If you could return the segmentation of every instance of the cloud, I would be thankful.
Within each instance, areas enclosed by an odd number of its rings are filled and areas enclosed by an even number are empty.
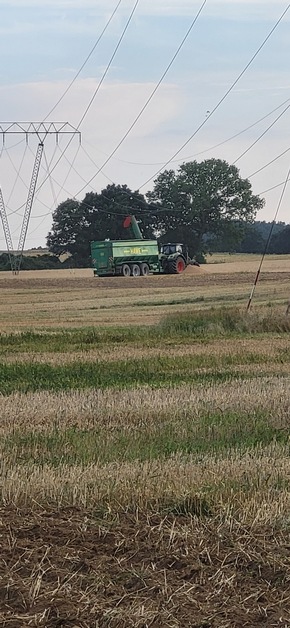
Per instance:
[[[138,113],[155,86],[153,83],[129,82],[107,82],[101,88],[95,101],[90,108],[87,118],[89,125],[93,123],[100,137],[121,135]],[[64,81],[43,82],[26,83],[0,87],[2,118],[17,120],[23,119],[30,120],[43,119],[49,110],[64,92],[68,83]],[[154,131],[158,125],[171,119],[178,113],[182,98],[180,87],[173,84],[163,83],[136,127],[141,136]],[[67,120],[76,126],[91,99],[98,85],[98,80],[94,78],[86,78],[77,80],[54,114],[54,118]]]

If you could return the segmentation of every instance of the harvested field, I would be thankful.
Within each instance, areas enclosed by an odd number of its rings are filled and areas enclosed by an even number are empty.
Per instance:
[[[193,308],[204,309],[214,306],[240,304],[246,307],[259,261],[235,261],[232,255],[232,261],[224,263],[210,263],[201,267],[189,267],[183,275],[173,276],[156,275],[144,278],[94,278],[90,269],[79,270],[41,271],[24,271],[15,277],[3,272],[0,276],[0,287],[2,298],[0,309],[0,331],[70,327],[130,325],[151,325],[161,320],[166,313]],[[289,297],[290,263],[289,256],[282,260],[271,256],[266,261],[255,295],[256,305],[280,304],[285,307]]]
[[[151,277],[144,279],[94,279],[89,271],[24,273],[15,278],[1,274],[0,335],[0,538],[0,622],[4,627],[87,628],[189,628],[290,627],[290,418],[290,318],[285,315],[290,270],[286,260],[267,260],[272,269],[262,274],[250,315],[244,312],[254,274],[243,258],[232,262],[218,262],[177,277]],[[216,270],[231,265],[234,272]]]

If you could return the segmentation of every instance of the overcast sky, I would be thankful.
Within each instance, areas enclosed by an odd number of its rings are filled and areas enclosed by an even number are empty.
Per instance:
[[[171,60],[203,2],[199,0],[141,0],[110,68],[80,127],[82,141],[80,146],[77,136],[72,138],[66,152],[61,155],[69,140],[69,136],[60,136],[58,145],[54,136],[47,139],[38,184],[47,179],[37,194],[32,211],[26,248],[43,245],[52,222],[51,213],[57,204],[69,197],[83,198],[87,191],[101,191],[108,183],[125,184],[144,193],[153,187],[152,178],[202,124],[200,130],[167,168],[176,168],[186,160],[220,158],[237,165],[243,178],[249,177],[254,193],[258,194],[285,181],[290,165],[290,151],[257,174],[253,174],[290,147],[289,125],[290,117],[290,10],[237,84],[212,115],[214,109],[246,66],[288,5],[280,0],[208,0],[176,60],[145,111],[124,142],[100,173],[86,185],[110,155],[134,121]],[[47,121],[68,122],[77,128],[91,100],[107,66],[136,0],[123,0],[103,37],[80,74],[63,99],[63,94],[80,69],[117,5],[119,0],[12,0],[0,1],[0,82],[1,122]],[[6,135],[4,147],[0,144],[0,181],[16,247],[23,210],[18,208],[25,203],[37,146],[36,137],[30,137],[27,147],[24,135]],[[283,185],[264,195],[266,205],[256,218],[263,220],[273,220]],[[290,181],[277,218],[289,223]],[[1,224],[0,231],[0,247],[5,248]],[[47,178],[47,167],[53,168],[52,176]],[[58,106],[47,116],[61,98]]]

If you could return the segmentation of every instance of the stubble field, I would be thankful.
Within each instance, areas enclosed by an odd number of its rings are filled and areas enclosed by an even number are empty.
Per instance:
[[[201,269],[193,267],[180,277],[94,279],[90,271],[28,272],[14,278],[3,272],[0,277],[1,302],[0,309],[0,420],[1,484],[0,537],[1,551],[0,584],[0,623],[9,628],[33,626],[89,628],[106,627],[173,627],[212,628],[290,626],[290,465],[289,461],[290,355],[290,320],[285,313],[290,294],[290,258],[267,258],[249,315],[245,312],[259,258],[231,258],[217,258]]]

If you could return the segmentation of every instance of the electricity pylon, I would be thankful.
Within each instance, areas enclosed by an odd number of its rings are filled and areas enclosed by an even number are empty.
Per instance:
[[[29,223],[34,199],[44,146],[44,141],[48,135],[55,135],[56,139],[56,143],[58,143],[59,135],[70,134],[71,136],[78,135],[80,142],[81,136],[79,131],[68,123],[60,122],[28,122],[24,123],[16,122],[9,122],[5,123],[0,123],[0,135],[2,135],[2,142],[4,147],[6,135],[11,134],[25,134],[27,144],[30,135],[36,135],[39,141],[35,159],[25,207],[17,249],[14,251],[8,218],[1,188],[0,189],[0,213],[11,269],[13,274],[17,275],[20,271]]]

